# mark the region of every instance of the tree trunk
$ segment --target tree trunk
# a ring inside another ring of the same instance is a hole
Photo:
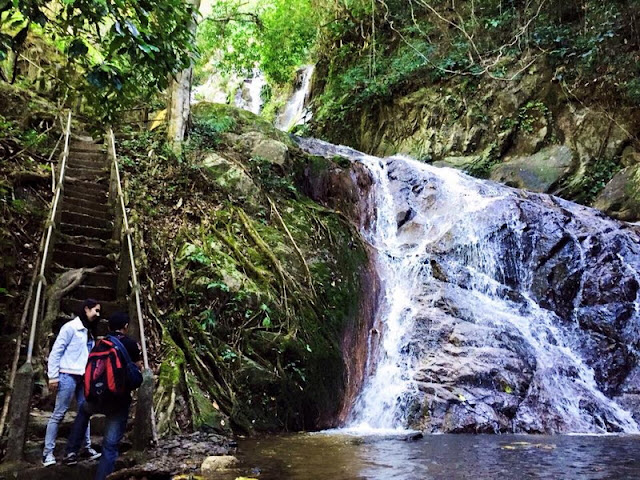
[[[190,67],[177,74],[176,79],[172,81],[170,88],[170,92],[168,114],[168,131],[167,129],[168,140],[175,150],[180,150],[180,146],[184,139],[187,127],[190,111],[190,96],[192,75],[193,67]]]
[[[179,152],[186,133],[190,112],[190,100],[191,86],[193,74],[193,63],[191,66],[176,75],[175,79],[171,81],[167,112],[168,124],[167,134],[169,143],[173,146],[174,151]],[[194,6],[194,10],[197,11],[200,4],[200,0],[187,0]],[[189,28],[195,33],[197,25],[194,19]]]

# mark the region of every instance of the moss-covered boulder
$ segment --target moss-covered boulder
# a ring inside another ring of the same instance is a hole
[[[215,153],[209,153],[202,161],[202,165],[207,169],[207,173],[211,175],[216,183],[223,189],[229,192],[234,192],[246,196],[257,191],[257,188],[250,176],[244,170],[241,166],[230,161]]]
[[[608,214],[622,220],[632,221],[640,218],[640,164],[636,164],[625,168],[616,174],[606,186],[594,202],[594,206],[602,210]]]
[[[544,149],[534,155],[510,159],[493,167],[490,175],[491,179],[517,188],[521,188],[537,192],[549,192],[570,172],[573,166],[573,153],[569,148],[563,145],[554,145]]]

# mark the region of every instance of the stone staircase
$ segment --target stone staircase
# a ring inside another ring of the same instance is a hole
[[[109,180],[109,167],[103,145],[88,140],[72,140],[66,168],[58,236],[52,255],[51,271],[55,274],[74,268],[103,266],[104,270],[98,273],[90,273],[85,276],[81,285],[74,289],[61,303],[61,312],[66,318],[76,315],[86,298],[93,298],[100,301],[103,319],[107,317],[116,310],[123,310],[126,306],[121,302],[116,301],[117,268],[115,259],[118,251],[118,245],[113,240],[113,207],[108,204]]]
[[[108,203],[110,168],[104,146],[85,136],[71,141],[65,174],[63,194],[58,208],[60,213],[47,276],[51,282],[59,274],[72,269],[102,266],[102,271],[85,275],[81,284],[62,299],[59,317],[53,326],[53,333],[57,334],[62,324],[77,315],[85,299],[93,298],[100,302],[103,321],[98,330],[99,335],[106,333],[105,319],[118,310],[126,311],[126,300],[117,298],[118,265],[116,260],[120,249],[119,241],[114,240],[114,207]],[[24,455],[24,459],[33,466],[21,468],[17,471],[11,471],[10,478],[27,478],[31,480],[57,478],[73,479],[92,478],[97,462],[81,462],[78,468],[70,468],[60,464],[45,468],[40,465],[45,430],[53,402],[52,396],[40,403],[43,410],[31,409]],[[61,461],[63,448],[75,415],[74,404],[60,426],[55,456]],[[101,435],[103,428],[103,418],[99,415],[92,419],[92,436]],[[0,467],[0,479],[9,478]],[[93,438],[94,445],[99,445],[100,438]]]
[[[110,167],[103,145],[96,143],[88,136],[71,141],[63,185],[64,189],[59,208],[60,215],[56,228],[56,237],[47,276],[51,282],[59,274],[72,269],[102,266],[102,271],[85,275],[81,284],[62,299],[59,317],[53,326],[53,333],[57,334],[61,325],[78,314],[85,299],[95,298],[101,304],[101,315],[104,319],[117,310],[126,310],[126,299],[117,299],[117,257],[119,250],[119,242],[114,240],[114,207],[108,203]],[[54,398],[41,399],[43,410],[31,408],[23,459],[34,466],[22,468],[17,477],[13,471],[11,478],[47,479],[52,478],[92,478],[96,462],[82,462],[79,469],[71,469],[61,464],[62,452],[75,415],[75,404],[67,413],[60,427],[57,442],[56,453],[59,463],[55,466],[44,468],[40,465],[44,435]],[[103,428],[103,418],[99,415],[92,419],[92,436],[101,435]],[[98,328],[98,334],[106,334],[106,327],[104,323]],[[93,438],[94,445],[99,445],[100,438]],[[4,478],[4,472],[0,468],[0,480]]]

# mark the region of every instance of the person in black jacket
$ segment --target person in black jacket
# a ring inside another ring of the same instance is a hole
[[[103,480],[113,471],[118,454],[118,446],[124,435],[126,427],[131,401],[131,392],[127,391],[126,393],[111,400],[108,405],[98,405],[87,399],[78,413],[68,440],[65,456],[63,462],[67,465],[75,465],[77,461],[77,455],[84,432],[91,416],[96,413],[105,413],[105,427],[102,448],[102,453],[95,478],[97,480]],[[141,350],[139,344],[133,339],[126,335],[129,325],[129,316],[122,312],[116,312],[109,319],[110,335],[116,337],[126,349],[131,360],[141,369]]]

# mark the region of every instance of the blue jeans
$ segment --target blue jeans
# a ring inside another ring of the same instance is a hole
[[[105,425],[104,436],[102,446],[102,453],[96,474],[95,480],[104,480],[109,474],[113,472],[118,454],[118,446],[125,432],[129,410],[129,403],[115,406],[107,412],[103,411],[93,404],[89,402],[85,402],[79,411],[73,426],[67,445],[66,454],[78,452],[82,438],[82,433],[88,425],[90,417],[95,413],[105,413]]]
[[[84,402],[83,380],[81,375],[73,375],[60,372],[58,389],[55,404],[54,410],[47,425],[43,457],[54,451],[59,425],[62,421],[75,395],[78,406],[78,411]],[[90,432],[88,423],[83,431],[84,435],[85,448],[91,446]]]

